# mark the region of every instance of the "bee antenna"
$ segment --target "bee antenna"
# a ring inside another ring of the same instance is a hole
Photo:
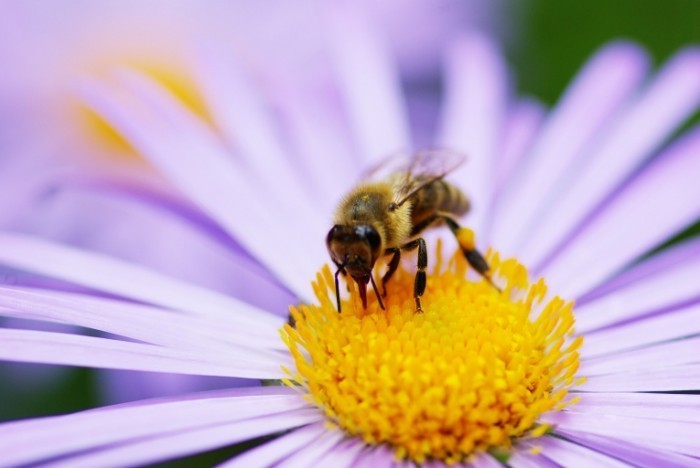
[[[375,281],[371,272],[370,272],[369,276],[373,289],[378,300],[378,302],[382,310],[385,310],[385,308],[380,295],[378,292]]]
[[[338,313],[342,312],[341,311],[340,293],[339,290],[339,282],[338,275],[344,270],[345,264],[344,262],[343,264],[339,265],[338,269],[335,274],[335,288],[337,304]]]

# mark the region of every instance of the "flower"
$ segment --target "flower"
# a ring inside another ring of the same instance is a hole
[[[691,465],[700,454],[696,439],[698,411],[696,396],[682,393],[700,387],[700,374],[693,351],[698,345],[698,241],[687,241],[649,258],[639,258],[700,215],[700,185],[694,183],[700,170],[700,130],[694,127],[672,141],[669,136],[699,105],[700,52],[691,48],[680,53],[645,85],[646,55],[632,43],[611,44],[595,55],[548,118],[533,101],[508,101],[504,60],[490,39],[470,35],[455,45],[448,58],[445,109],[436,143],[469,153],[472,162],[453,176],[469,190],[475,209],[470,221],[481,244],[488,238],[499,250],[516,255],[559,296],[576,299],[576,333],[583,337],[578,374],[588,378],[576,388],[577,404],[543,391],[532,391],[555,402],[536,415],[538,426],[513,441],[512,453],[475,451],[473,464],[494,464],[494,455],[512,465],[576,464]],[[411,144],[398,81],[381,46],[356,17],[332,27],[330,45],[340,74],[336,83],[323,72],[310,90],[275,84],[275,113],[265,106],[245,71],[216,47],[203,50],[198,72],[216,127],[206,124],[146,74],[123,70],[116,74],[118,89],[94,81],[83,85],[83,97],[202,212],[191,221],[228,246],[237,241],[231,252],[251,279],[236,295],[260,301],[293,294],[306,302],[313,296],[309,281],[324,262],[323,236],[332,204],[363,165],[352,154],[379,155]],[[13,329],[0,329],[0,359],[256,379],[287,379],[286,368],[309,388],[325,381],[313,379],[324,367],[302,368],[317,351],[318,336],[305,335],[305,324],[285,329],[291,353],[277,334],[286,320],[251,303],[154,272],[136,264],[18,234],[1,233],[0,263],[70,282],[104,295],[3,286],[0,313],[13,317],[62,322],[110,333],[114,339]],[[276,436],[233,460],[231,464],[264,466],[281,461],[291,465],[334,464],[388,465],[396,454],[373,434],[359,438],[325,426],[330,420],[350,432],[362,422],[343,416],[334,402],[319,411],[302,388],[270,386],[219,391],[136,402],[68,415],[1,424],[0,451],[6,464],[49,462],[84,466],[146,464],[272,435]],[[523,268],[491,255],[495,271],[507,287],[502,295],[483,282],[444,280],[441,295],[463,293],[495,307],[497,320],[544,295],[543,282],[528,286]],[[377,321],[406,320],[415,328],[436,316],[408,314],[399,301],[411,298],[408,275],[400,270],[392,284],[386,318],[367,310]],[[580,338],[543,357],[555,379],[568,380],[579,356]],[[538,317],[558,316],[546,330],[563,330],[554,340],[566,344],[573,316],[557,298],[533,313]],[[296,308],[295,318],[316,325],[326,296],[323,273],[314,290],[321,304]],[[434,456],[450,462],[463,460],[432,451],[421,454],[390,440],[417,461]],[[476,305],[473,319],[483,319],[468,342],[475,342],[488,326],[486,308]],[[491,360],[500,341],[487,341],[477,359]],[[499,426],[491,425],[496,447],[508,447]],[[512,293],[510,285],[525,289],[524,302]],[[183,199],[170,192],[165,199],[182,207]],[[353,316],[325,314],[328,320],[353,320]],[[492,392],[509,386],[495,377]],[[428,280],[440,285],[440,268]],[[442,391],[456,381],[447,376]]]

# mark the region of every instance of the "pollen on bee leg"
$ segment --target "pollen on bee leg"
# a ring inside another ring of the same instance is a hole
[[[461,227],[457,230],[456,235],[459,244],[463,249],[470,250],[475,250],[475,236],[474,231],[468,228]]]
[[[415,272],[401,265],[392,278],[385,302],[386,310],[381,310],[372,295],[365,311],[351,280],[349,297],[342,299],[342,314],[337,312],[330,292],[335,287],[329,270],[318,275],[314,289],[318,297],[318,303],[292,308],[297,328],[286,326],[281,332],[297,367],[288,371],[287,384],[300,386],[308,392],[308,399],[323,410],[328,420],[349,435],[358,437],[370,445],[386,444],[394,449],[397,457],[420,463],[429,459],[452,463],[468,461],[477,453],[489,450],[507,451],[517,437],[537,438],[547,432],[548,426],[538,423],[538,418],[545,412],[561,410],[574,402],[567,392],[582,381],[577,374],[581,338],[572,337],[574,320],[572,304],[557,297],[546,302],[544,281],[530,282],[525,268],[513,259],[502,260],[495,252],[488,255],[492,273],[504,287],[502,295],[466,278],[466,260],[459,250],[448,262],[439,257],[427,279],[428,287],[421,299],[424,314],[415,314],[414,287]]]

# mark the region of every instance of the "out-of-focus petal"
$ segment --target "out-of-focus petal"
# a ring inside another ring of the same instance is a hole
[[[327,452],[323,457],[318,460],[318,466],[331,466],[339,468],[350,468],[355,466],[355,461],[361,453],[362,451],[366,449],[366,444],[359,438],[350,438],[342,441],[335,447]]]
[[[138,88],[139,97],[134,96],[133,92],[122,95],[94,84],[84,86],[83,91],[86,100],[127,138],[206,213],[218,222],[289,287],[301,297],[311,297],[311,289],[308,280],[326,257],[321,245],[316,251],[307,234],[309,230],[323,232],[320,217],[316,226],[300,214],[303,223],[286,222],[284,236],[279,235],[279,218],[269,208],[280,204],[270,193],[257,187],[253,178],[234,163],[232,157],[210,129],[180,105],[175,99],[145,77],[131,74],[127,76],[130,85]],[[303,256],[302,251],[307,256],[317,252],[318,262]],[[305,205],[302,210],[310,208]]]
[[[264,388],[232,389],[222,392],[209,392],[201,394],[183,395],[173,399],[161,399],[107,407],[67,415],[33,419],[7,423],[0,425],[0,448],[3,454],[3,463],[13,466],[30,463],[92,448],[129,441],[209,427],[213,425],[249,420],[263,416],[283,414],[306,408],[308,404],[295,391]],[[316,418],[322,417],[316,410]]]
[[[700,216],[700,186],[697,182],[697,175],[700,171],[700,128],[694,128],[646,166],[633,180],[621,187],[614,197],[602,207],[598,213],[576,232],[538,273],[546,276],[551,287],[563,296],[576,297],[585,293],[603,282],[632,261],[685,227]]]
[[[240,170],[247,169],[255,173],[256,178],[266,191],[273,193],[280,204],[280,210],[287,206],[301,213],[300,218],[304,222],[306,211],[313,200],[304,191],[304,178],[308,177],[298,165],[293,164],[293,160],[285,149],[282,140],[282,135],[277,130],[277,122],[271,110],[264,105],[264,98],[243,66],[233,56],[230,50],[223,50],[214,43],[203,44],[197,49],[195,70],[209,106],[215,116],[216,122],[223,132],[229,146],[235,148],[235,156],[242,161]]]
[[[0,287],[0,315],[36,320],[60,322],[101,331],[144,342],[179,349],[208,350],[215,353],[238,352],[266,355],[271,358],[278,358],[279,354],[267,350],[274,349],[286,349],[279,339],[267,339],[256,335],[243,327],[218,324],[196,317],[150,306],[84,295],[53,291],[12,287]]]
[[[158,205],[159,201],[148,200],[146,195],[83,188],[78,190],[65,189],[34,208],[32,216],[38,220],[33,228],[23,228],[23,232],[29,232],[88,250],[99,252],[146,267],[181,280],[226,294],[257,307],[286,317],[288,305],[296,300],[296,296],[225,233],[227,240],[214,238],[193,222],[173,213],[168,209]]]
[[[321,436],[315,439],[283,460],[279,462],[278,466],[282,468],[305,468],[311,466],[327,466],[317,462],[329,452],[333,450],[345,437],[345,433],[340,430],[331,430],[327,429]]]
[[[253,466],[271,466],[310,443],[328,430],[324,424],[320,422],[314,424],[310,424],[304,427],[283,435],[271,441],[258,446],[246,451],[235,458],[219,465],[220,468],[247,468]]]
[[[222,294],[165,276],[145,268],[100,254],[93,253],[20,234],[0,233],[0,242],[5,248],[0,251],[0,262],[9,265],[125,297],[183,311],[191,314],[204,316],[227,323],[244,325],[261,334],[273,334],[285,322],[280,318]]]
[[[303,182],[314,192],[314,208],[330,220],[330,213],[336,206],[343,195],[356,185],[361,173],[367,169],[358,165],[351,133],[348,129],[338,102],[331,95],[331,91],[327,89],[318,90],[319,86],[313,86],[311,90],[286,87],[280,94],[280,106],[288,129],[290,144],[294,146],[296,156],[305,167],[310,179]]]
[[[497,147],[504,123],[509,85],[506,66],[496,44],[486,37],[474,35],[464,38],[455,44],[447,58],[446,83],[446,95],[437,140],[439,146],[466,154],[469,160],[451,176],[458,181],[472,201],[472,209],[467,222],[478,233],[483,231],[492,201],[493,182],[498,160],[496,156]],[[477,236],[477,242],[484,245],[487,239]]]
[[[222,355],[214,359],[210,353],[178,350],[151,345],[94,337],[68,334],[14,329],[0,329],[0,338],[3,342],[3,346],[0,350],[0,360],[114,369],[118,369],[198,375],[239,377],[257,379],[279,379],[287,376],[279,367],[284,359],[265,359],[258,356],[254,358]]]
[[[53,466],[91,468],[97,466],[141,466],[161,461],[215,449],[316,422],[322,417],[317,410],[299,409],[248,419],[237,422],[213,425],[206,427],[194,428],[185,432],[170,432],[150,438],[145,438],[126,442],[120,445],[109,446],[93,453],[81,454],[57,462]]]
[[[550,191],[594,136],[612,122],[619,110],[636,91],[647,70],[647,57],[636,45],[625,43],[617,43],[606,46],[593,57],[575,79],[548,118],[526,158],[526,163],[520,166],[518,176],[505,187],[498,210],[494,214],[492,245],[509,254],[515,253],[519,243],[523,240],[524,230],[537,212],[549,203]]]
[[[348,2],[334,2],[326,9],[328,44],[328,53],[335,67],[337,81],[348,112],[349,120],[357,139],[358,160],[362,166],[400,150],[411,149],[411,141],[398,71],[389,52],[368,18]]]
[[[392,466],[395,458],[393,452],[387,446],[376,446],[378,447],[369,448],[357,458],[355,466],[359,468],[370,468],[382,466]]]
[[[639,164],[653,154],[686,119],[697,109],[700,102],[700,49],[690,49],[682,52],[666,65],[656,78],[641,95],[622,112],[602,135],[584,150],[584,155],[559,181],[560,189],[552,198],[545,215],[532,220],[529,230],[538,234],[524,239],[519,259],[535,269],[562,241],[569,234],[624,182]]]

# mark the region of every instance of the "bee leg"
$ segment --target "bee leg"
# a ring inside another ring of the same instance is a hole
[[[394,254],[388,266],[387,271],[382,278],[382,296],[386,297],[387,292],[386,288],[386,284],[398,268],[399,263],[400,259],[400,248],[391,248],[385,250],[385,255]]]
[[[377,289],[376,284],[372,275],[371,273],[369,276],[370,282],[372,286],[378,301],[379,305],[382,310],[386,310],[384,305],[381,297]]]
[[[341,305],[339,287],[339,281],[338,277],[339,273],[343,272],[345,275],[345,271],[344,268],[340,265],[338,265],[338,269],[335,274],[334,276],[335,280],[335,290],[336,294],[337,306],[338,313],[341,313]]]
[[[414,286],[414,296],[416,304],[416,313],[423,313],[420,301],[420,297],[422,296],[425,290],[427,281],[425,269],[426,270],[428,262],[427,253],[427,249],[425,241],[423,238],[418,238],[400,247],[404,250],[411,251],[417,247],[418,249],[417,270]]]
[[[471,267],[492,285],[496,289],[500,292],[501,290],[493,281],[488,263],[480,252],[475,248],[473,231],[467,228],[462,228],[452,217],[442,214],[438,214],[439,218],[443,219],[446,223],[457,240],[463,254]]]

